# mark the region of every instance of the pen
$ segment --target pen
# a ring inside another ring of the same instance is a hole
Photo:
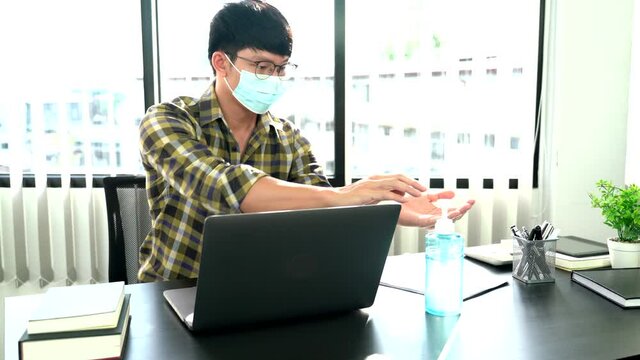
[[[544,229],[543,234],[543,239],[548,239],[552,234],[554,230],[554,226],[550,224]]]
[[[517,228],[516,225],[512,225],[510,228],[513,235],[517,237],[522,237]]]
[[[551,276],[551,271],[548,266],[546,262],[546,252],[544,246],[540,241],[534,245],[536,248],[537,259],[539,268],[543,277]],[[531,237],[535,240],[544,240],[543,232],[540,226],[537,226],[532,229],[531,233]],[[549,228],[551,224],[547,224],[547,228]]]
[[[512,233],[514,237],[514,241],[516,241],[521,251],[524,251],[524,245],[521,239],[526,239],[520,232],[515,224],[510,227]],[[523,274],[525,269],[526,261],[524,261],[526,256],[528,256],[527,254],[523,252],[521,256],[521,259],[516,269],[515,268],[515,272],[519,277]]]
[[[537,225],[533,228],[532,229],[530,233],[529,232],[528,240],[542,240],[542,233],[541,229],[539,225]]]
[[[543,239],[545,239],[544,235],[550,225],[550,223],[549,222],[545,220],[540,227],[541,227],[541,231],[542,233]]]

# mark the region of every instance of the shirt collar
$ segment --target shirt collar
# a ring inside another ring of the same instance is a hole
[[[214,90],[215,84],[215,80],[212,83],[202,95],[199,102],[200,112],[200,122],[201,126],[205,126],[207,124],[214,121],[219,120],[226,124]],[[256,130],[262,129],[267,135],[269,132],[269,127],[273,127],[277,131],[282,131],[282,123],[273,118],[270,112],[264,113],[266,114],[259,115],[259,119],[256,125]]]
[[[211,84],[203,94],[200,99],[199,104],[200,115],[199,119],[201,126],[203,126],[217,119],[222,119],[222,113],[216,96],[214,91],[215,81],[211,83]]]

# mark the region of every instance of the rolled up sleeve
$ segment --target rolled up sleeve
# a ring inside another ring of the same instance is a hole
[[[140,128],[141,144],[141,153],[144,167],[149,167],[185,198],[199,202],[207,210],[214,213],[240,213],[240,204],[255,182],[268,174],[252,166],[243,164],[232,164],[215,155],[204,140],[202,134],[197,133],[200,128],[193,122],[197,121],[181,108],[170,104],[162,104],[151,108],[142,120]]]

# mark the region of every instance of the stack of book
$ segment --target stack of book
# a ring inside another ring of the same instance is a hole
[[[69,359],[101,359],[105,358],[118,359],[122,356],[130,319],[130,294],[124,294],[124,282],[97,284],[50,288],[44,295],[40,305],[29,318],[26,330],[18,342],[20,359],[28,360],[37,359],[50,359],[54,357]]]
[[[610,266],[610,260],[607,244],[575,236],[563,236],[558,239],[556,250],[555,267],[568,271],[582,270],[606,267]]]

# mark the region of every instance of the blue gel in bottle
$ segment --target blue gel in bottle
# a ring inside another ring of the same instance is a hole
[[[461,312],[463,296],[462,292],[464,247],[464,240],[462,236],[454,231],[453,221],[447,217],[448,212],[446,208],[442,208],[442,217],[437,220],[434,231],[427,234],[425,238],[425,256],[426,260],[425,289],[425,311],[430,314],[440,316],[448,316],[459,315]]]

